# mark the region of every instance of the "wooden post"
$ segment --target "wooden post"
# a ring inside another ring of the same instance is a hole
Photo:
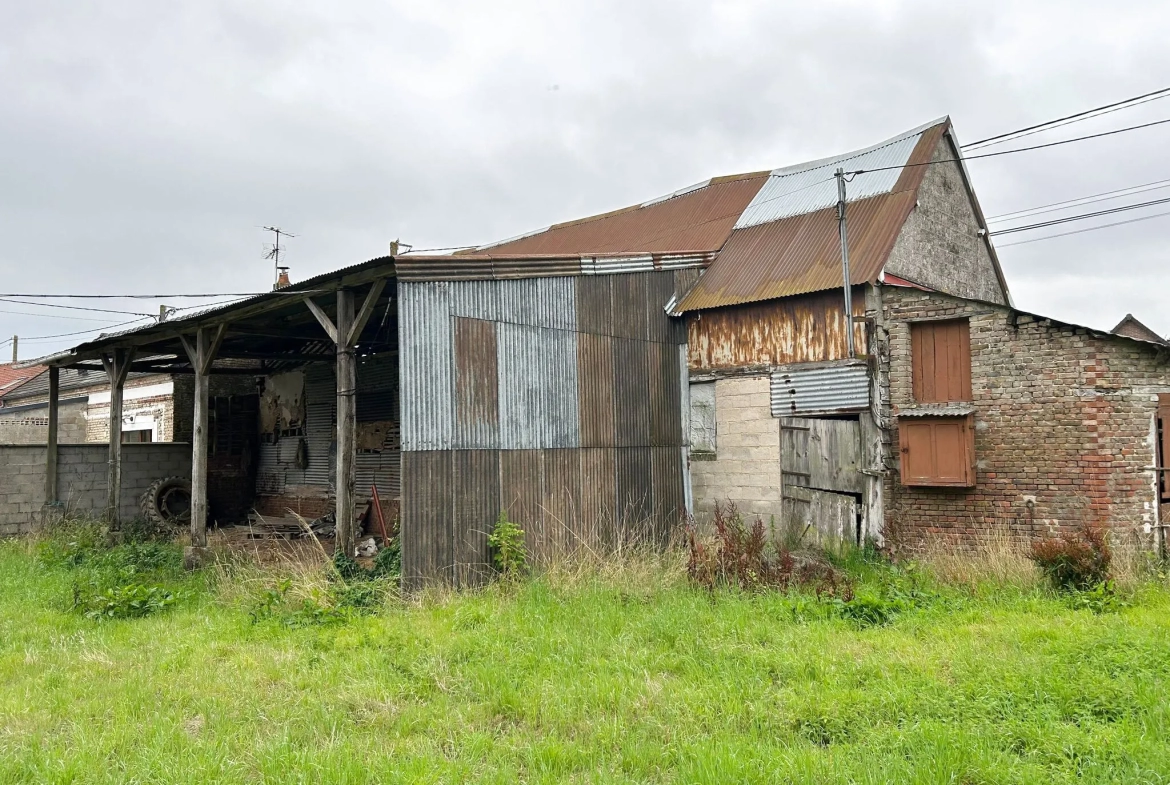
[[[193,344],[185,335],[180,337],[194,371],[194,419],[192,437],[192,477],[190,535],[191,543],[184,553],[184,564],[189,569],[198,568],[207,562],[208,475],[207,470],[208,434],[209,376],[214,358],[226,331],[227,323],[216,326],[214,336],[210,327],[200,327],[195,334]]]
[[[46,456],[45,491],[45,506],[52,506],[58,504],[58,434],[59,412],[59,366],[50,366],[49,371],[47,448]]]
[[[352,558],[356,543],[354,493],[356,478],[355,455],[356,427],[356,365],[353,346],[344,342],[344,336],[348,336],[354,317],[354,301],[353,292],[339,289],[336,296],[337,306],[336,326],[339,339],[336,351],[336,404],[337,414],[336,509],[337,546]]]
[[[341,289],[337,291],[336,325],[321,308],[309,298],[305,298],[306,305],[336,345],[337,470],[336,481],[336,538],[335,551],[353,557],[357,537],[354,504],[354,494],[356,479],[356,365],[355,350],[361,333],[386,285],[383,279],[374,282],[359,311],[355,312],[353,291]]]
[[[134,354],[134,348],[117,348],[110,354],[103,354],[102,360],[110,385],[109,436],[109,452],[107,482],[107,500],[105,514],[111,531],[118,531],[120,527],[120,498],[123,396],[124,383]]]

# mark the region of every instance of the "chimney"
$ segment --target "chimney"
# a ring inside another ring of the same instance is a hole
[[[274,286],[274,290],[282,289],[291,285],[287,267],[279,268],[279,274],[278,279]]]

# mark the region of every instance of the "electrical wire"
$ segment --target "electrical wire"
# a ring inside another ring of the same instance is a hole
[[[945,163],[957,163],[1024,152],[1058,146],[1122,133],[1160,125],[1170,123],[1170,118],[1109,131],[1042,144],[1002,151],[980,154],[953,159],[943,159],[932,161],[866,169],[850,172],[846,174],[860,174],[894,170],[901,170],[906,168],[933,165]]]
[[[129,315],[146,316],[153,316],[153,314],[123,310],[118,310],[65,305],[53,303],[41,303],[9,298],[5,297],[0,297],[0,302],[28,305],[38,307],[44,307],[95,312]]]
[[[1101,116],[1170,96],[1170,86],[1148,93],[1045,122],[980,140],[962,146],[963,150],[1006,142],[1015,139]]]
[[[996,236],[1041,228],[1110,214],[1162,204],[1170,203],[1170,197],[1160,199],[1082,214],[1055,219],[1048,221],[989,232],[989,236]]]
[[[125,322],[69,333],[40,336],[22,337],[19,339],[22,344],[28,342],[37,342],[98,332],[131,325],[142,319],[136,319]]]
[[[1167,179],[1120,189],[1093,194],[1073,199],[1041,205],[1035,207],[997,215],[986,218],[987,222],[993,222],[1066,209],[1073,206],[1080,206],[1150,191],[1170,187],[1170,179]]]
[[[68,320],[73,321],[83,321],[100,322],[104,324],[109,323],[109,318],[92,318],[64,315],[52,313],[45,313],[0,309],[0,313],[17,315],[30,316],[40,318],[51,318]]]
[[[248,298],[266,294],[275,294],[298,297],[314,294],[330,293],[334,290],[304,290],[290,291],[274,290],[266,292],[236,293],[177,293],[155,294],[64,294],[42,293],[0,293],[0,298],[88,299],[152,299],[175,298],[198,298],[221,297]],[[142,314],[147,317],[154,314]]]
[[[1170,212],[1162,212],[1127,220],[1116,222],[1065,232],[1000,245],[996,244],[996,248],[999,249],[1072,235],[1094,231],[1101,229],[1125,225],[1161,217],[1170,216]]]

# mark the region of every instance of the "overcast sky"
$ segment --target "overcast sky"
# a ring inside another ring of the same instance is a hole
[[[640,202],[714,175],[769,169],[867,145],[949,113],[961,142],[974,140],[1170,85],[1170,5],[1164,3],[708,2],[335,2],[77,2],[4,0],[0,43],[0,291],[63,293],[254,292],[271,287],[271,263],[263,260],[264,223],[297,232],[287,255],[294,281],[384,254],[395,237],[420,248],[488,242],[557,222]],[[1163,335],[1170,334],[1169,217],[1001,249],[1006,275],[1018,307],[1105,329],[1130,311]],[[1170,177],[1170,124],[1114,137],[968,164],[988,216]],[[20,333],[22,360],[67,347],[87,336],[33,340],[133,318],[0,302],[0,337]],[[1170,117],[1169,98],[1037,137],[1039,142]],[[108,300],[71,304],[156,313],[159,302]],[[1003,238],[999,245],[1094,224],[1087,222]],[[1164,211],[1156,207],[1095,221],[1101,223]],[[1170,195],[1167,188],[1132,197],[1132,202]]]

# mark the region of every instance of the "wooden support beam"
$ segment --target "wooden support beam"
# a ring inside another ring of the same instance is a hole
[[[190,535],[191,546],[185,550],[184,563],[189,569],[200,566],[207,561],[208,477],[208,463],[209,377],[216,351],[223,339],[226,329],[226,323],[213,327],[204,327],[197,330],[194,336],[179,336],[195,373],[194,386],[194,417],[192,441],[192,474]]]
[[[306,297],[304,301],[305,304],[332,341],[339,344],[339,334],[338,329],[333,322],[323,310],[310,298]],[[352,304],[352,293],[347,294]],[[338,290],[339,296],[345,290]],[[340,313],[338,317],[340,319]]]
[[[345,335],[345,344],[352,347],[356,345],[359,337],[374,309],[386,284],[386,279],[380,279],[373,282],[370,290],[364,300],[362,305],[349,329]]]
[[[48,393],[48,423],[45,484],[45,506],[52,506],[58,504],[58,434],[59,412],[59,367],[51,366],[48,371],[49,388]]]
[[[110,385],[109,438],[109,452],[107,482],[107,499],[105,513],[111,531],[118,531],[120,527],[122,421],[124,384],[135,350],[131,348],[115,348],[109,353],[102,355],[102,360]]]
[[[353,557],[356,541],[354,499],[355,482],[356,402],[356,362],[353,345],[338,342],[336,360],[337,429],[336,486],[336,539],[335,550]],[[339,289],[336,296],[337,308],[337,323],[332,335],[344,338],[350,335],[351,329],[354,324],[354,297],[352,291]]]

